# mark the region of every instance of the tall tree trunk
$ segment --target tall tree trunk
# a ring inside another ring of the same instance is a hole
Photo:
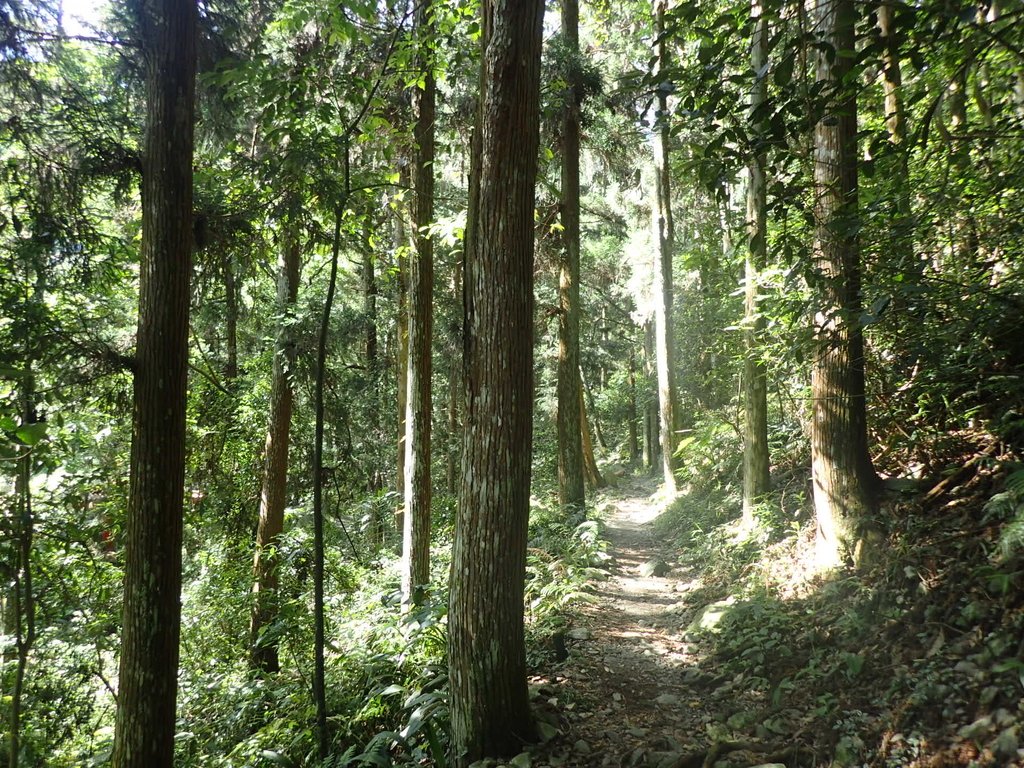
[[[452,765],[462,768],[486,756],[502,757],[515,754],[536,735],[527,696],[524,630],[524,589],[530,489],[533,394],[533,291],[534,199],[539,139],[539,85],[543,1],[530,0],[514,3],[484,0],[482,10],[482,84],[478,122],[480,149],[471,190],[471,213],[467,238],[465,329],[465,426],[462,481],[452,561],[448,643],[451,695]]]
[[[253,570],[253,603],[250,626],[250,662],[253,667],[265,672],[279,671],[278,642],[275,635],[260,637],[276,619],[279,611],[278,540],[283,531],[286,502],[291,423],[294,397],[293,382],[295,359],[295,343],[289,318],[294,314],[299,281],[301,247],[295,221],[287,221],[278,260],[277,303],[282,319],[278,328],[273,365],[269,413]]]
[[[16,465],[15,495],[17,500],[12,523],[16,551],[10,595],[12,610],[11,633],[14,639],[15,677],[10,696],[9,768],[19,768],[21,754],[20,737],[25,682],[31,653],[36,639],[36,601],[33,583],[33,565],[32,561],[35,524],[32,502],[31,483],[33,472],[35,442],[26,438]],[[21,429],[30,428],[38,422],[34,368],[38,350],[37,331],[30,319],[38,316],[44,301],[43,273],[36,267],[34,296],[27,302],[24,314],[26,321],[17,335],[22,338],[24,367],[21,378]],[[31,279],[31,266],[27,275]]]
[[[672,311],[673,295],[673,265],[674,231],[672,212],[669,155],[669,117],[667,95],[668,87],[659,87],[657,93],[658,113],[656,117],[657,124],[653,133],[653,150],[655,166],[655,204],[653,208],[653,218],[656,255],[654,271],[655,335],[656,362],[659,398],[659,437],[665,486],[671,493],[676,491],[675,469],[676,423],[678,416],[675,411],[676,400],[674,362],[674,345]],[[669,64],[665,28],[666,0],[656,0],[657,66],[659,74],[667,71]]]
[[[604,451],[609,451],[608,445],[605,439],[598,414],[592,389],[588,384],[586,379],[583,374],[583,370],[580,366],[579,371],[580,383],[587,409],[590,411],[594,425],[594,433],[600,448]],[[585,426],[580,432],[586,432]]]
[[[847,77],[853,58],[826,55],[832,51],[854,51],[855,43],[854,26],[857,16],[854,0],[818,0],[815,9],[817,28],[824,44],[817,56],[817,76],[830,100],[829,107],[814,129],[815,231],[814,251],[816,310],[814,321],[815,354],[812,369],[811,392],[814,412],[811,437],[813,492],[818,530],[819,562],[827,567],[860,557],[858,542],[876,507],[876,479],[868,449],[866,421],[863,333],[860,323],[861,306],[860,263],[856,230],[859,222],[857,180],[856,97]]]
[[[894,5],[890,0],[886,0],[877,6],[877,24],[882,44],[882,67],[885,120],[890,142],[900,146],[906,138],[906,121],[902,90],[902,76],[897,31],[894,20]]]
[[[369,384],[369,406],[367,415],[368,429],[372,435],[377,436],[380,432],[380,404],[376,393],[380,384],[380,366],[378,348],[377,285],[375,273],[373,248],[371,243],[372,225],[367,220],[363,241],[362,285],[363,299],[363,312],[365,327],[364,349],[366,364],[367,380]],[[372,546],[377,547],[382,544],[384,535],[381,518],[381,512],[377,504],[369,504],[366,532]],[[383,482],[380,466],[370,467],[367,482],[368,493],[375,494],[381,490]]]
[[[629,396],[627,409],[628,433],[628,440],[630,463],[635,465],[641,454],[638,436],[638,418],[636,372],[636,355],[631,345],[628,357],[628,382]]]
[[[454,497],[458,490],[458,475],[457,468],[459,460],[459,399],[461,387],[461,363],[460,354],[461,348],[456,337],[453,341],[448,381],[448,400],[447,413],[448,443],[446,453],[446,487],[449,494]],[[457,252],[452,273],[452,296],[457,306],[461,306],[462,292],[463,255]]]
[[[561,216],[565,246],[561,253],[559,289],[559,336],[557,398],[557,427],[559,483],[559,502],[564,510],[582,509],[585,504],[583,452],[579,419],[580,378],[578,373],[580,364],[580,134],[579,93],[576,70],[579,47],[579,0],[561,0],[561,24],[569,70],[566,75],[565,101],[562,117]]]
[[[328,758],[329,740],[325,674],[326,621],[325,612],[325,557],[323,491],[324,472],[323,451],[325,423],[325,408],[324,395],[326,375],[326,357],[331,315],[336,287],[341,238],[342,209],[340,205],[335,212],[335,221],[328,287],[322,314],[318,338],[314,406],[313,493],[313,520],[314,526],[313,551],[314,611],[314,662],[313,695],[316,714],[316,727],[319,759],[322,763]],[[346,149],[346,198],[348,186],[348,157]]]
[[[434,216],[434,129],[436,88],[428,42],[433,32],[431,3],[427,0],[418,7],[416,20],[420,49],[419,65],[423,73],[423,86],[413,91],[413,106],[415,117],[414,135],[417,146],[415,173],[414,249],[409,263],[408,326],[408,356],[404,493],[405,508],[403,525],[402,604],[405,611],[422,602],[422,590],[428,586],[430,578],[431,470],[433,280],[434,276],[433,243],[428,231]]]
[[[598,489],[606,487],[607,483],[600,471],[596,461],[588,424],[586,405],[583,391],[581,387],[578,399],[579,419],[583,452],[583,457],[586,482],[593,488]]]
[[[146,71],[146,119],[142,160],[142,231],[139,316],[134,367],[133,435],[130,466],[123,621],[113,760],[114,768],[169,768],[173,764],[180,625],[181,556],[186,429],[187,345],[193,239],[192,216],[192,173],[197,14],[195,0],[146,0],[134,6]]]
[[[408,290],[408,236],[403,206],[398,206],[394,212],[394,243],[397,265],[398,295],[398,308],[396,322],[397,376],[397,461],[396,482],[403,490],[403,502],[396,511],[396,525],[398,533],[404,536],[404,487],[406,452],[406,426],[408,387],[408,364],[409,356],[408,335],[409,313]],[[409,186],[408,171],[402,170],[400,182],[403,187]]]
[[[649,319],[644,326],[644,389],[646,393],[644,411],[644,463],[650,473],[654,474],[659,455],[658,435],[659,431],[659,418],[658,395],[656,383],[655,340],[654,323]]]
[[[225,306],[226,359],[224,375],[230,387],[233,383],[238,376],[238,338],[237,333],[239,310],[238,288],[234,260],[230,254],[225,254],[223,262],[223,274],[225,293]]]
[[[747,197],[747,218],[748,250],[745,264],[744,351],[743,497],[742,504],[743,524],[749,526],[754,525],[754,508],[770,487],[767,417],[766,369],[763,360],[763,338],[765,322],[758,308],[759,277],[767,263],[767,216],[766,157],[764,146],[767,118],[761,114],[766,98],[766,70],[768,47],[768,22],[761,0],[752,0],[751,15],[754,25],[751,50],[751,63],[754,79],[750,96],[750,111],[758,144],[754,150],[749,169],[749,181]]]

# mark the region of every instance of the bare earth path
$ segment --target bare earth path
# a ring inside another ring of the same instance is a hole
[[[699,689],[706,682],[694,665],[699,661],[696,649],[685,642],[682,636],[695,606],[686,601],[686,595],[701,585],[696,569],[680,567],[654,536],[651,523],[661,510],[649,497],[657,486],[650,480],[627,479],[611,496],[615,508],[604,534],[614,559],[609,580],[596,584],[596,603],[580,609],[568,634],[569,657],[550,677],[541,691],[563,714],[562,734],[553,742],[543,764],[554,766],[672,766],[682,753],[694,751],[709,718]],[[657,562],[659,575],[645,575]]]

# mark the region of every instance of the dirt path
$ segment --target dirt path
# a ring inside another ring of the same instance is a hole
[[[671,765],[678,754],[692,750],[708,719],[700,694],[701,673],[694,666],[699,660],[696,649],[683,640],[686,622],[694,607],[686,601],[686,595],[700,586],[699,572],[678,566],[671,552],[663,552],[650,525],[661,510],[649,497],[656,487],[649,481],[629,480],[611,496],[615,507],[604,534],[614,559],[609,580],[596,584],[596,603],[580,609],[567,636],[569,657],[550,678],[542,693],[563,714],[562,734],[553,743],[543,765],[574,767]],[[657,565],[657,575],[646,575]]]

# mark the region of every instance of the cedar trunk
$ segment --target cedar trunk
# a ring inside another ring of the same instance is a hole
[[[514,3],[484,1],[483,6],[483,53],[478,134],[480,143],[471,185],[471,217],[468,227],[464,321],[465,422],[462,481],[450,580],[449,655],[453,765],[462,768],[486,756],[511,756],[536,735],[527,694],[524,631],[524,587],[530,490],[533,393],[533,294],[534,196],[539,138],[539,82],[543,2],[535,0]]]
[[[293,223],[288,223],[283,246],[279,256],[277,284],[277,303],[283,318],[278,329],[274,359],[269,412],[253,570],[253,604],[250,627],[251,666],[265,672],[279,671],[278,644],[276,636],[260,637],[276,619],[279,609],[278,540],[283,531],[287,492],[287,479],[291,421],[294,395],[292,378],[295,361],[295,345],[287,318],[293,314],[297,296],[300,265],[300,243]]]
[[[677,418],[674,364],[674,344],[672,310],[673,296],[673,263],[674,229],[672,213],[669,156],[669,117],[666,86],[657,90],[658,113],[656,117],[657,125],[653,135],[653,149],[655,169],[655,204],[653,208],[653,220],[656,255],[654,269],[655,341],[659,407],[659,438],[665,487],[672,493],[676,490],[675,470],[676,422]],[[666,1],[659,0],[655,10],[658,35],[657,54],[658,73],[664,72],[669,66],[665,30]]]
[[[430,4],[428,0],[418,8],[417,24],[421,47],[420,66],[423,71],[423,86],[414,90],[413,107],[416,116],[414,132],[417,148],[415,173],[414,248],[409,262],[408,305],[408,362],[405,431],[404,502],[402,580],[402,604],[406,610],[422,601],[421,589],[429,585],[431,509],[431,461],[433,280],[434,276],[433,243],[428,231],[434,215],[434,128],[436,87],[427,43],[432,33]]]
[[[581,438],[580,410],[577,404],[580,398],[580,283],[580,190],[579,173],[580,151],[580,118],[575,71],[570,71],[567,76],[562,122],[561,214],[564,233],[564,248],[561,255],[559,291],[559,339],[557,397],[557,421],[559,488],[559,501],[563,509],[582,509],[585,504],[583,444]],[[562,34],[571,68],[575,66],[579,45],[579,0],[561,0]]]
[[[858,222],[856,103],[854,92],[846,83],[852,59],[847,55],[830,56],[824,49],[818,54],[817,75],[830,99],[829,107],[814,129],[815,237],[814,243],[816,311],[814,323],[815,352],[811,384],[813,415],[811,437],[813,492],[818,529],[819,561],[826,568],[858,557],[860,535],[876,510],[875,490],[877,481],[868,450],[866,422],[863,332],[859,321],[861,310]],[[854,52],[856,8],[852,0],[818,0],[815,10],[817,24],[827,48],[842,52]]]
[[[185,454],[188,322],[192,265],[192,172],[197,14],[195,0],[147,0],[135,6],[146,73],[146,117],[142,165],[142,233],[139,314],[134,370],[133,431],[127,525],[123,620],[113,764],[117,768],[169,768],[173,765],[180,626],[181,556]]]
[[[743,445],[743,523],[750,527],[754,522],[754,509],[758,501],[770,488],[767,419],[766,371],[762,350],[765,321],[758,309],[759,274],[764,270],[767,259],[767,221],[766,156],[763,147],[758,144],[754,151],[749,170],[750,175],[747,200],[748,253],[745,266],[744,342],[745,350],[743,380],[744,406]],[[755,74],[750,96],[750,110],[754,126],[755,141],[761,142],[765,134],[765,119],[760,117],[766,97],[766,82],[762,73],[767,61],[768,39],[768,23],[760,0],[752,0],[751,17],[755,20],[751,51],[752,70]]]

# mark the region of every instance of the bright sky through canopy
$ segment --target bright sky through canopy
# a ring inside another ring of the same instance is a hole
[[[101,20],[109,4],[106,0],[63,0],[62,4],[63,10],[63,21],[65,32],[70,35],[85,35],[94,34],[97,28],[101,28]]]

